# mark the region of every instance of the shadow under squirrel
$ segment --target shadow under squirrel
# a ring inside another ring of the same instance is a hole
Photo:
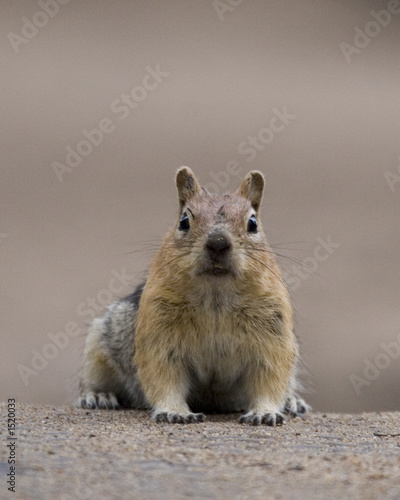
[[[238,421],[255,424],[278,425],[283,423],[285,414],[292,416],[305,416],[309,406],[297,396],[296,366],[298,358],[298,344],[293,331],[292,313],[289,296],[276,261],[268,246],[261,224],[259,211],[264,187],[264,176],[258,171],[249,172],[235,193],[222,195],[210,194],[200,186],[190,168],[182,167],[177,171],[176,182],[179,198],[179,215],[176,223],[167,234],[150,267],[146,281],[130,295],[111,304],[105,316],[94,320],[87,335],[84,366],[81,373],[79,407],[116,409],[120,406],[139,409],[152,409],[152,419],[158,422],[183,423],[204,421],[204,413],[243,411]]]

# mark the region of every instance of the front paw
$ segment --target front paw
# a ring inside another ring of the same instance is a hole
[[[311,407],[302,399],[294,397],[289,397],[286,401],[282,412],[293,418],[298,417],[304,419],[307,413],[310,411]]]
[[[90,391],[81,395],[77,402],[77,406],[88,409],[112,409],[116,410],[120,408],[120,405],[115,394],[111,393],[98,393]]]
[[[274,411],[263,413],[261,412],[251,411],[239,417],[239,423],[249,423],[253,425],[259,425],[264,424],[270,426],[282,425],[284,422],[284,418],[282,414],[278,412],[272,412]]]
[[[152,420],[158,423],[166,422],[167,423],[179,423],[183,424],[203,422],[205,419],[205,415],[201,413],[179,413],[163,411],[157,410],[152,411]]]

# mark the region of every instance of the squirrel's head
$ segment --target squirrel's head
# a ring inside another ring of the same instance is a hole
[[[199,184],[190,168],[182,166],[177,173],[176,178],[179,200],[179,216],[172,234],[174,247],[182,251],[181,265],[185,262],[192,275],[219,278],[226,276],[236,277],[241,275],[243,271],[262,265],[264,259],[262,255],[267,249],[266,241],[261,225],[259,212],[264,188],[264,175],[258,171],[252,171],[247,174],[239,187],[234,193],[221,195],[211,194]]]

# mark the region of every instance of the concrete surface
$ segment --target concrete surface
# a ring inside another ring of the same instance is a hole
[[[237,424],[237,415],[209,415],[205,423],[188,425],[152,423],[145,412],[131,411],[92,411],[64,407],[17,405],[17,459],[16,494],[8,494],[5,485],[7,446],[1,446],[2,480],[1,498],[34,499],[155,499],[285,499],[400,499],[400,413],[327,414],[313,413],[304,421],[295,419],[278,428],[256,427]],[[2,444],[6,442],[6,405],[2,404]]]

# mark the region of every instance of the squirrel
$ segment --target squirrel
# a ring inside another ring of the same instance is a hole
[[[211,194],[199,184],[190,167],[181,167],[175,176],[179,200],[179,212],[177,222],[166,235],[150,266],[146,280],[136,288],[132,294],[111,304],[103,318],[95,318],[89,329],[84,352],[85,358],[80,379],[80,396],[77,404],[81,407],[107,409],[129,408],[151,410],[151,419],[157,422],[187,423],[204,421],[205,413],[243,412],[238,422],[272,426],[284,424],[284,415],[304,417],[310,408],[297,394],[299,386],[296,375],[299,353],[298,343],[293,331],[292,311],[289,296],[276,260],[268,245],[260,220],[260,207],[265,183],[263,174],[258,171],[249,171],[234,194]]]

